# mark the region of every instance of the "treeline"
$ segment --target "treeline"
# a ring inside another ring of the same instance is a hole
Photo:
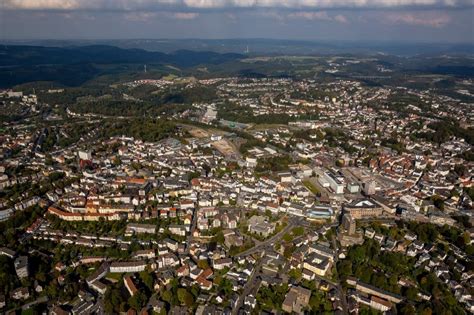
[[[7,220],[0,223],[0,229],[2,232],[0,235],[0,247],[6,246],[7,247],[16,247],[13,245],[17,245],[18,240],[17,236],[21,229],[25,228],[31,224],[39,217],[43,215],[44,211],[41,207],[37,206],[33,206],[21,211],[17,211]]]
[[[81,222],[71,222],[62,220],[56,216],[52,215],[47,215],[47,218],[51,225],[51,228],[55,230],[60,230],[65,232],[73,230],[82,233],[101,235],[111,235],[120,236],[124,233],[127,223],[125,220],[109,221],[103,221]]]
[[[432,123],[427,126],[435,132],[422,132],[415,134],[415,138],[422,138],[435,143],[441,144],[449,140],[453,136],[464,139],[468,143],[471,145],[474,145],[474,128],[469,128],[465,129],[459,126],[459,123],[450,119],[448,119],[441,121]]]
[[[369,239],[364,242],[364,244],[351,247],[348,252],[347,257],[342,261],[338,262],[337,267],[339,275],[344,281],[350,276],[354,276],[364,282],[393,293],[399,294],[405,297],[408,301],[397,305],[398,314],[431,314],[435,309],[438,314],[462,314],[466,313],[446,286],[442,284],[434,274],[421,268],[414,268],[415,259],[398,252],[381,251],[380,245],[375,240]],[[401,287],[398,283],[398,279],[402,277],[415,280],[419,286]],[[417,294],[421,292],[432,294],[432,299],[425,302],[421,301]],[[412,305],[415,301],[416,308]]]
[[[211,87],[201,86],[195,86],[190,88],[186,88],[182,86],[171,88],[163,92],[154,94],[150,94],[144,97],[144,100],[148,101],[152,103],[161,104],[188,104],[206,102],[210,102],[214,101],[217,97],[215,89]]]
[[[172,122],[164,120],[156,119],[134,118],[136,119],[120,120],[113,120],[115,121],[108,120],[104,121],[103,126],[99,132],[99,137],[108,138],[116,136],[127,136],[149,142],[154,142],[173,136],[177,130],[176,125]]]
[[[256,168],[255,169],[256,172],[266,172],[270,171],[274,172],[281,171],[285,171],[289,169],[289,164],[291,164],[292,160],[290,156],[286,155],[281,155],[283,156],[277,156],[269,158],[264,158],[258,159]]]
[[[151,115],[149,116],[180,112],[186,110],[187,108],[180,105],[169,104],[165,105],[161,104],[156,104],[149,102],[142,102],[108,99],[102,99],[89,102],[83,102],[75,104],[70,107],[72,111],[87,114],[89,113],[107,116],[140,116]]]
[[[54,105],[58,104],[61,105],[67,105],[76,103],[77,99],[83,97],[87,97],[91,96],[94,97],[98,97],[102,95],[106,94],[110,91],[108,89],[92,88],[79,87],[75,88],[66,88],[63,92],[59,93],[50,93],[41,91],[37,92],[39,102]],[[23,90],[28,93],[33,93],[33,87],[29,87]],[[51,90],[58,87],[51,83]],[[38,88],[36,86],[36,91]]]
[[[91,113],[109,116],[141,116],[150,115],[173,114],[181,112],[191,108],[192,103],[212,102],[216,97],[215,90],[207,87],[195,87],[191,88],[174,88],[158,93],[151,93],[142,97],[141,101],[133,100],[125,100],[116,96],[109,98],[103,98],[99,99],[95,98],[89,101],[82,101],[71,106],[71,110],[80,113]]]
[[[90,129],[84,124],[70,125],[63,129],[67,135],[66,137],[58,128],[52,127],[47,127],[44,140],[41,145],[41,150],[44,152],[48,152],[54,150],[56,146],[63,148],[67,147],[78,142],[82,136],[86,134]]]

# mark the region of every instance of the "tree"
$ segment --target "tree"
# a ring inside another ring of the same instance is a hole
[[[418,290],[414,287],[410,287],[406,289],[405,295],[409,300],[416,301],[418,299],[417,294],[418,294]]]
[[[304,235],[305,230],[304,229],[303,227],[294,227],[292,230],[293,235],[296,237]]]
[[[291,242],[293,239],[292,235],[288,233],[285,233],[282,238],[285,242]]]
[[[464,176],[467,172],[467,167],[465,165],[461,164],[456,164],[454,167],[454,172],[459,176]]]
[[[223,292],[226,296],[232,293],[233,291],[233,284],[230,280],[226,278],[222,278],[222,279],[219,284],[218,289],[219,292]]]
[[[407,315],[415,314],[416,312],[414,306],[408,303],[407,303],[403,305],[402,306],[400,309],[400,314]]]
[[[205,260],[199,260],[197,266],[198,264],[198,267],[202,269],[206,269],[209,268],[209,264],[207,260],[203,259]]]
[[[444,209],[444,200],[441,196],[437,195],[433,195],[431,198],[431,199],[433,202],[434,206],[443,211]]]
[[[177,293],[179,302],[189,307],[192,307],[194,302],[194,298],[192,294],[187,291],[186,289],[182,288],[178,288]]]
[[[224,235],[222,231],[219,231],[212,239],[212,241],[220,244],[224,244],[225,240],[225,239]]]
[[[292,269],[288,274],[290,277],[296,280],[300,280],[302,277],[302,271],[299,269]]]
[[[145,271],[143,271],[139,273],[139,276],[141,280],[146,286],[150,291],[154,291],[153,290],[154,281],[152,276],[149,272]]]
[[[432,309],[429,307],[425,307],[419,311],[419,314],[422,315],[432,315]]]
[[[146,295],[143,291],[137,291],[134,296],[129,298],[128,303],[132,308],[138,311],[140,311],[146,303],[148,300],[147,296]]]
[[[120,310],[120,305],[122,301],[120,291],[121,290],[116,287],[112,287],[111,289],[106,291],[105,298],[104,297],[105,306],[104,304],[105,308],[107,314],[118,313]]]
[[[122,161],[121,161],[120,157],[115,157],[113,161],[113,165],[116,166],[117,166],[121,165]]]
[[[161,296],[164,301],[172,305],[173,300],[173,296],[171,292],[167,290],[163,292]]]

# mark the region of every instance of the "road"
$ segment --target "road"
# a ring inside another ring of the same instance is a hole
[[[193,213],[193,218],[191,223],[190,232],[190,233],[187,238],[186,243],[185,255],[188,255],[189,253],[191,241],[192,241],[194,232],[196,228],[197,224],[197,216],[198,218],[197,211],[199,210],[195,209]]]
[[[257,279],[258,274],[259,275],[262,264],[262,260],[260,258],[248,280],[244,287],[242,292],[239,297],[235,307],[234,307],[232,311],[232,315],[237,315],[238,311],[242,306],[245,298],[247,296],[259,287],[261,281]],[[252,248],[245,251],[235,256],[237,257],[250,255],[257,252],[261,252],[265,253],[265,247],[270,245],[272,248],[274,243],[281,238],[284,234],[288,232],[294,227],[296,222],[290,220],[286,227],[276,234],[268,239],[260,243]],[[255,294],[257,292],[253,292]]]
[[[257,279],[258,274],[259,275],[262,264],[262,260],[260,259],[253,271],[244,287],[242,292],[239,297],[235,307],[232,310],[232,315],[237,315],[238,311],[242,306],[244,302],[245,297],[252,293],[252,290],[256,290],[260,285],[260,280]],[[257,293],[253,291],[254,295]]]
[[[250,255],[263,250],[263,248],[269,245],[273,246],[274,242],[281,238],[284,234],[288,232],[295,226],[293,222],[289,222],[286,227],[276,234],[268,239],[245,251],[238,254],[234,257],[238,257]]]
[[[47,296],[43,296],[33,301],[22,306],[21,309],[24,311],[28,309],[37,304],[45,303],[48,302],[48,298]]]
[[[337,290],[339,295],[343,310],[344,314],[348,314],[348,308],[347,297],[342,288],[340,281],[336,282],[329,281],[328,279],[324,279],[334,286]],[[333,248],[335,249],[336,253],[334,260],[334,264],[338,264],[337,263],[339,256],[339,247],[337,243],[336,237],[333,233],[331,239],[331,240]]]

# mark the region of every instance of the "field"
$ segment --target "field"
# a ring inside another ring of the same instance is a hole
[[[194,127],[188,130],[188,131],[193,137],[200,138],[206,138],[210,136],[210,134],[205,130],[200,128],[196,128]]]
[[[227,156],[233,155],[238,153],[237,149],[230,143],[226,140],[222,140],[224,139],[213,142],[212,144],[216,149],[224,155]]]

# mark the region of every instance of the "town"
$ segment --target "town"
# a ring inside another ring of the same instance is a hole
[[[220,77],[204,79],[172,77],[129,81],[109,85],[103,95],[85,95],[71,89],[4,90],[0,95],[1,110],[15,116],[15,120],[2,120],[0,176],[0,312],[10,313],[47,310],[51,314],[319,314],[468,314],[474,312],[473,176],[473,104],[464,99],[401,86],[369,86],[350,78],[325,82],[314,79]],[[142,115],[148,101],[170,91],[193,95],[189,104],[170,106]],[[334,61],[326,71],[334,73],[351,61]],[[472,81],[458,81],[459,85],[472,86]],[[118,102],[113,110],[106,106],[111,101]],[[69,93],[78,97],[72,102]]]

